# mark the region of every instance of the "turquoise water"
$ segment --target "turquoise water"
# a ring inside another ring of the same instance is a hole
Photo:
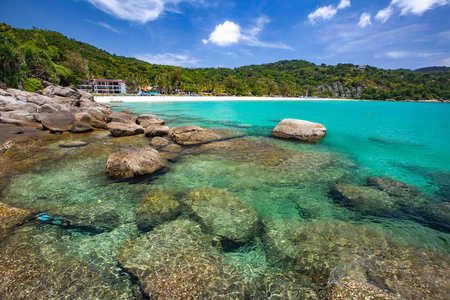
[[[196,124],[207,127],[220,128],[236,128],[251,136],[269,136],[271,131],[281,119],[292,118],[307,120],[324,124],[327,128],[327,135],[316,148],[349,156],[353,161],[370,174],[391,177],[431,191],[439,188],[432,179],[434,173],[450,173],[450,157],[448,153],[450,146],[450,108],[449,104],[364,101],[270,101],[214,102],[195,102],[127,103],[118,105],[114,110],[129,109],[137,113],[151,113],[159,115],[175,125]]]
[[[430,217],[427,211],[380,212],[354,209],[335,200],[330,193],[334,185],[341,184],[364,187],[368,176],[384,176],[405,182],[420,189],[423,194],[410,202],[426,201],[434,212],[449,201],[450,181],[450,160],[447,153],[450,148],[450,106],[445,104],[343,101],[293,101],[237,102],[196,102],[132,103],[114,104],[113,111],[129,109],[135,114],[148,113],[159,115],[171,127],[191,124],[213,129],[238,138],[229,140],[225,147],[211,148],[207,145],[185,148],[177,155],[171,154],[169,167],[156,175],[130,180],[113,180],[106,175],[105,166],[108,155],[122,148],[147,146],[150,140],[144,136],[113,138],[103,131],[79,136],[88,146],[77,148],[60,148],[58,143],[44,147],[41,151],[51,158],[29,172],[12,176],[0,202],[35,211],[36,217],[10,233],[0,244],[0,255],[17,258],[18,272],[5,275],[0,262],[0,278],[19,278],[9,295],[17,295],[30,286],[36,298],[125,299],[140,299],[142,290],[148,295],[178,294],[177,284],[171,283],[172,289],[152,290],[151,286],[164,286],[172,277],[147,285],[140,281],[161,279],[162,274],[181,274],[188,278],[204,278],[233,288],[236,298],[267,299],[269,294],[279,292],[279,299],[302,299],[309,295],[325,298],[324,284],[344,274],[337,274],[342,268],[358,272],[365,267],[354,266],[355,261],[369,267],[364,273],[391,279],[382,289],[389,289],[408,299],[396,285],[410,287],[423,283],[422,290],[434,285],[448,271],[450,234],[442,228],[436,228],[420,218]],[[238,248],[222,249],[199,247],[198,253],[192,253],[176,240],[183,238],[187,245],[214,241],[212,235],[199,229],[186,213],[181,213],[176,221],[167,221],[150,232],[144,232],[137,227],[136,207],[149,191],[161,190],[182,202],[193,189],[207,187],[224,190],[255,210],[260,218],[263,229],[254,239]],[[322,123],[327,127],[327,134],[321,142],[312,144],[270,138],[270,132],[283,118],[296,118]],[[139,265],[133,267],[133,259],[120,261],[123,245],[136,249]],[[190,241],[189,233],[180,233],[177,224],[190,225],[199,230]],[[445,300],[445,285],[424,296]],[[397,271],[415,276],[411,283],[406,276],[398,277]],[[33,275],[21,278],[22,265],[26,274],[36,274],[37,280],[32,282]],[[423,265],[429,265],[430,273],[421,273]],[[149,267],[144,276],[134,269],[144,269]],[[46,287],[38,282],[55,282]],[[216,273],[203,274],[205,268]],[[442,255],[436,263],[433,255]],[[37,261],[29,266],[27,261]],[[143,244],[147,238],[151,243]]]

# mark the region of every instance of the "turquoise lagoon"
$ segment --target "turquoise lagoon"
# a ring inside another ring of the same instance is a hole
[[[122,103],[113,105],[114,112],[129,109],[135,114],[149,113],[158,115],[171,127],[193,124],[227,133],[257,144],[260,148],[254,156],[247,153],[197,151],[195,147],[187,149],[174,159],[166,170],[153,176],[129,181],[119,181],[108,178],[104,172],[107,156],[122,147],[149,145],[149,140],[142,137],[113,139],[103,132],[82,137],[89,143],[87,147],[64,149],[55,144],[43,150],[56,158],[28,173],[14,176],[0,201],[5,203],[41,212],[38,218],[15,230],[3,245],[4,253],[11,253],[18,249],[35,248],[44,261],[64,274],[68,267],[78,269],[89,268],[91,273],[74,281],[72,289],[64,288],[76,298],[123,299],[139,298],[135,279],[118,265],[116,258],[122,242],[142,235],[135,223],[134,208],[149,190],[160,190],[181,197],[194,188],[209,187],[225,189],[255,209],[259,214],[263,223],[273,231],[280,231],[293,222],[302,228],[336,222],[358,226],[402,245],[445,255],[450,254],[450,234],[444,230],[436,230],[403,215],[386,216],[359,212],[334,201],[330,195],[330,187],[337,183],[364,186],[368,176],[383,176],[404,182],[415,187],[438,205],[450,201],[450,105],[438,103],[408,103],[364,101],[233,101],[227,102],[206,101],[202,102],[178,102]],[[259,238],[251,243],[222,254],[226,262],[236,267],[247,281],[271,272],[275,267],[270,263],[264,243]],[[324,124],[328,133],[321,142],[312,144],[271,138],[270,133],[280,120],[287,118],[303,119]],[[273,163],[271,156],[277,156],[275,148],[286,152],[279,163]],[[305,280],[305,287],[320,293],[311,278]],[[327,249],[321,245],[311,245],[319,254]],[[51,295],[42,287],[36,295]],[[311,232],[327,232],[315,228]],[[329,241],[340,238],[330,236]],[[322,253],[324,257],[333,253]]]

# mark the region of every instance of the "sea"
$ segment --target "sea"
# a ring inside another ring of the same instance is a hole
[[[162,190],[180,200],[196,188],[211,188],[223,190],[255,210],[261,219],[262,233],[249,243],[228,248],[224,245],[219,254],[222,260],[236,269],[245,282],[253,282],[274,273],[302,277],[299,293],[307,290],[321,298],[331,280],[330,273],[340,266],[335,257],[346,256],[328,244],[348,243],[352,249],[362,249],[368,253],[372,245],[378,254],[385,251],[387,260],[394,256],[390,251],[399,251],[396,246],[417,250],[417,256],[408,255],[413,266],[424,253],[450,256],[448,224],[441,226],[440,219],[429,213],[428,207],[447,209],[447,223],[450,195],[450,104],[440,103],[392,102],[378,101],[205,101],[191,102],[133,102],[111,104],[113,111],[131,110],[133,115],[154,114],[163,119],[169,127],[196,125],[219,132],[228,139],[229,148],[187,147],[169,158],[170,166],[154,175],[130,180],[111,179],[104,173],[108,155],[123,148],[149,146],[150,138],[136,137],[112,138],[106,131],[79,136],[88,145],[77,148],[63,148],[59,143],[47,146],[35,155],[45,155],[46,159],[30,171],[12,176],[0,202],[37,212],[36,218],[21,226],[3,241],[3,255],[20,250],[25,261],[16,260],[37,272],[36,267],[28,266],[29,251],[42,258],[42,269],[54,268],[65,283],[70,276],[71,288],[61,281],[45,289],[45,279],[34,282],[44,286],[33,291],[39,296],[71,295],[75,298],[94,299],[139,299],[143,288],[141,278],[116,260],[125,244],[154,232],[161,234],[164,230],[142,231],[136,224],[136,208],[149,191]],[[367,188],[369,178],[388,178],[412,193],[405,196],[405,189],[393,192],[397,197],[411,201],[396,209],[377,204],[353,203],[336,198],[333,189],[337,185]],[[323,124],[327,128],[326,137],[315,143],[275,139],[270,132],[281,120],[287,118],[300,119]],[[375,237],[349,238],[350,232],[371,232]],[[158,236],[160,242],[149,248],[154,249],[173,242]],[[369,259],[355,250],[351,259]],[[308,254],[309,262],[298,259],[299,253]],[[293,230],[300,230],[295,240],[287,234]],[[143,294],[158,295],[147,286]],[[55,272],[44,272],[46,278],[53,278]],[[407,207],[416,205],[419,209],[412,211]],[[165,253],[168,260],[177,256]],[[386,264],[386,268],[394,268],[392,264]],[[190,218],[182,214],[179,218]]]

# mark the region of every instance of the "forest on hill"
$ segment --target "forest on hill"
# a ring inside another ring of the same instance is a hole
[[[368,66],[361,67],[354,64],[318,65],[302,60],[282,61],[259,65],[250,65],[232,69],[224,68],[188,68],[151,64],[137,59],[114,55],[88,44],[68,38],[57,32],[35,28],[31,29],[19,29],[0,22],[0,79],[6,86],[34,91],[42,87],[41,80],[66,85],[76,85],[89,78],[108,78],[125,80],[133,86],[162,86],[169,93],[204,93],[238,95],[253,95],[257,96],[268,95],[329,97],[383,100],[391,99],[398,100],[450,100],[450,68],[442,67],[430,67],[414,71],[406,69],[386,70]]]

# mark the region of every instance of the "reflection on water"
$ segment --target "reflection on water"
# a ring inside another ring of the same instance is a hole
[[[143,293],[153,299],[184,299],[188,297],[204,299],[349,299],[355,291],[366,297],[421,299],[449,299],[450,235],[412,217],[413,213],[424,218],[434,216],[447,223],[448,215],[436,213],[449,208],[441,195],[446,195],[448,177],[430,172],[429,180],[437,180],[438,191],[425,194],[416,189],[378,189],[367,184],[368,171],[359,167],[351,156],[333,151],[321,144],[302,144],[271,139],[257,134],[268,130],[263,126],[245,126],[228,121],[209,124],[241,135],[244,130],[247,136],[216,143],[186,148],[175,158],[169,168],[157,176],[130,181],[117,181],[106,177],[105,166],[107,155],[123,147],[148,145],[149,140],[142,137],[113,138],[100,134],[79,136],[89,144],[80,148],[61,148],[56,144],[45,148],[46,160],[34,169],[12,177],[3,193],[2,202],[32,211],[35,217],[7,233],[0,242],[0,298],[5,299],[140,299]],[[136,215],[147,195],[153,195],[150,203],[160,203],[157,197],[167,197],[180,204],[145,210],[147,214],[158,214],[158,223],[153,226],[138,226]],[[372,195],[382,195],[389,205],[385,209],[395,213],[379,214],[379,203],[370,202]],[[231,243],[236,235],[236,224],[247,233],[245,242]],[[337,201],[332,191],[337,186],[350,187],[340,193],[346,197],[346,202]],[[418,209],[406,210],[399,193],[405,193],[412,202],[407,205]],[[192,123],[194,119],[177,117],[177,124]],[[171,214],[173,207],[181,208],[181,213]],[[390,142],[385,140],[375,140],[376,144]],[[230,217],[223,220],[218,211]],[[248,217],[257,212],[258,220]]]

